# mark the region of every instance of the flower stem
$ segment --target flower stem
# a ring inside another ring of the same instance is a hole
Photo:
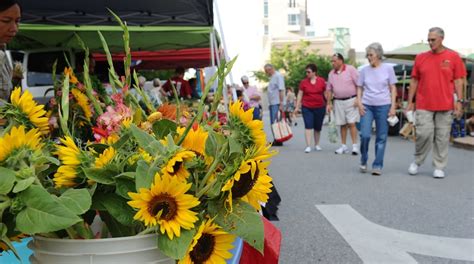
[[[138,235],[144,235],[148,234],[153,233],[156,231],[156,228],[152,227],[150,227],[137,234]]]

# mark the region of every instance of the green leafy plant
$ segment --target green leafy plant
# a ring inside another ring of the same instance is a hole
[[[285,85],[298,89],[300,81],[306,77],[305,72],[305,68],[308,63],[315,63],[318,69],[317,75],[326,79],[332,67],[330,61],[330,57],[319,55],[317,50],[311,50],[309,47],[310,43],[306,41],[301,41],[297,47],[287,45],[282,48],[272,48],[270,63],[278,70],[283,70],[285,73]],[[263,71],[257,71],[253,73],[257,79],[261,81],[267,82],[268,78]]]

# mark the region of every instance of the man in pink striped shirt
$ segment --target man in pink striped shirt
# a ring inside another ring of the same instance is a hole
[[[340,126],[341,141],[342,145],[334,152],[337,154],[349,153],[349,149],[346,145],[347,132],[347,128],[349,128],[353,144],[352,149],[352,155],[358,155],[359,151],[357,144],[357,129],[355,123],[359,121],[360,117],[356,103],[358,71],[352,66],[344,63],[344,58],[339,52],[333,55],[331,60],[333,69],[329,74],[327,85],[328,98],[333,98],[334,105],[332,102],[328,102],[327,107],[327,112],[330,113],[334,109],[334,119],[336,125]]]

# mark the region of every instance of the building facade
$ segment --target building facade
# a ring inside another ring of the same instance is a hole
[[[269,61],[272,47],[280,48],[288,45],[297,47],[301,40],[308,41],[310,44],[309,48],[312,50],[317,50],[320,55],[331,55],[335,52],[340,52],[346,56],[350,48],[350,33],[348,28],[340,28],[330,29],[327,36],[317,37],[314,25],[308,15],[308,0],[263,0],[263,14],[262,24],[263,28],[262,49],[262,60],[264,63]]]

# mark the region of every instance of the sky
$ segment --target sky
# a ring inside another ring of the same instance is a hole
[[[435,26],[443,28],[445,32],[444,46],[457,50],[471,49],[474,54],[474,0],[451,0],[447,1],[433,0],[342,0],[335,1],[327,0],[308,0],[308,14],[314,25],[317,36],[327,36],[328,28],[339,27],[346,27],[350,29],[351,37],[351,46],[358,51],[363,51],[371,42],[380,42],[385,50],[388,51],[422,41],[426,42],[428,29]],[[257,69],[262,64],[260,54],[262,46],[263,24],[263,0],[240,0],[236,1],[222,0],[215,0],[217,3],[227,52],[229,57],[240,56],[233,70],[234,80],[238,80],[242,74],[250,74],[249,70]],[[218,18],[216,17],[215,23],[220,33]],[[271,0],[269,0],[271,9]]]

